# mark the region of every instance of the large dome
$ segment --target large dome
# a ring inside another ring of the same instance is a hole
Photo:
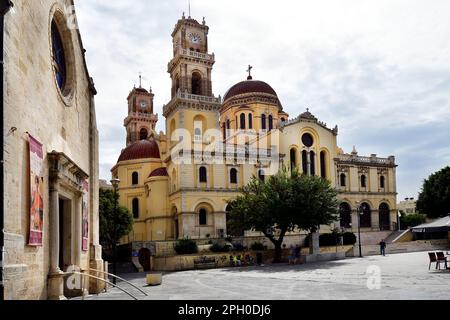
[[[149,140],[151,141],[145,140],[137,141],[123,150],[118,160],[118,162],[126,161],[130,160],[143,159],[149,158],[160,159],[160,153],[159,148],[155,140]]]
[[[240,82],[229,89],[224,98],[224,102],[238,95],[252,93],[260,93],[269,94],[277,97],[277,93],[275,91],[270,85],[265,82],[256,80],[250,80]]]

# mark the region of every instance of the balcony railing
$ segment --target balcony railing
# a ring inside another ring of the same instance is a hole
[[[130,114],[129,112],[129,117],[137,117],[144,118],[152,120],[158,121],[158,115],[148,113],[132,112]]]
[[[176,52],[175,54],[175,58],[177,58],[179,56],[185,56],[189,57],[198,58],[210,61],[214,61],[215,57],[215,55],[213,54],[211,55],[206,53],[202,53],[186,49],[179,48]]]
[[[368,157],[364,156],[360,156],[349,154],[344,154],[342,155],[338,155],[338,160],[344,162],[350,162],[368,164],[392,165],[395,165],[395,157],[392,156],[387,158],[381,158],[374,156]]]

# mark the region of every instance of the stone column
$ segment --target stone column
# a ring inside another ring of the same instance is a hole
[[[59,194],[57,188],[57,186],[53,186],[50,190],[50,215],[51,219],[50,228],[50,236],[51,244],[50,257],[50,261],[51,273],[60,273],[61,271],[59,267],[59,253],[60,249],[59,228]]]
[[[320,236],[319,232],[313,232],[312,234],[311,232],[310,247],[310,254],[315,255],[320,253],[319,234]]]
[[[60,270],[59,265],[60,235],[59,232],[59,195],[57,187],[57,182],[50,188],[50,242],[50,273],[48,277],[48,300],[65,300],[64,291],[64,281],[63,272]]]
[[[75,245],[74,256],[74,264],[81,269],[82,239],[82,197],[81,195],[77,195],[75,202],[74,225],[74,235],[75,239],[74,243]]]

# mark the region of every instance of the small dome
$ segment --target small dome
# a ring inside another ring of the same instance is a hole
[[[277,93],[275,91],[270,85],[263,81],[253,80],[249,77],[249,80],[240,82],[229,89],[227,93],[225,94],[224,101],[226,101],[237,95],[251,93],[261,93],[273,95],[277,97]]]
[[[163,167],[153,170],[149,176],[149,178],[156,177],[165,177],[169,176],[167,171],[166,168]]]
[[[154,139],[150,140],[151,141],[145,140],[137,141],[123,150],[118,160],[118,162],[126,161],[130,160],[143,159],[149,158],[160,159],[160,153],[158,145]]]

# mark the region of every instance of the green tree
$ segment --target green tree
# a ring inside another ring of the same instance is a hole
[[[337,220],[338,207],[337,192],[328,181],[318,177],[302,175],[297,171],[289,172],[285,169],[263,181],[255,177],[242,189],[242,194],[230,202],[231,210],[229,214],[230,235],[239,234],[244,230],[252,229],[263,233],[275,246],[274,262],[281,262],[282,244],[286,233],[293,231],[297,228],[311,232],[315,232],[320,225],[327,224]]]
[[[129,211],[126,207],[118,206],[116,212],[114,212],[114,200],[118,201],[119,196],[116,194],[116,199],[113,191],[100,189],[99,200],[99,218],[100,240],[101,244],[109,248],[118,243],[121,238],[126,235],[132,230],[133,222],[133,218]]]
[[[433,174],[427,179],[425,180],[417,202],[417,209],[420,213],[425,214],[430,218],[437,218],[442,217],[450,213],[450,166],[448,166]]]
[[[413,214],[407,215],[403,213],[401,213],[400,222],[400,224],[403,230],[413,227],[417,226],[426,222],[426,215],[422,214]]]

